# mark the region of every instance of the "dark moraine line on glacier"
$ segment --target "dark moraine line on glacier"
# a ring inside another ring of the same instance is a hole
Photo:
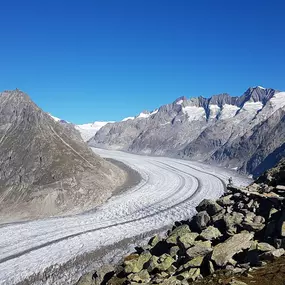
[[[50,241],[34,247],[27,249],[23,251],[6,257],[2,259],[0,259],[0,263],[2,263],[15,258],[19,257],[23,255],[39,249],[67,239],[75,237],[92,232],[93,232],[113,227],[120,225],[124,225],[133,222],[139,221],[157,215],[158,213],[162,213],[167,211],[172,208],[180,205],[188,201],[193,199],[201,190],[201,184],[200,179],[199,179],[193,175],[191,175],[188,173],[175,167],[167,165],[167,164],[160,162],[158,162],[158,163],[167,167],[173,170],[177,173],[180,172],[185,174],[188,176],[194,177],[198,182],[198,186],[196,190],[186,199],[176,204],[166,208],[158,212],[139,218],[117,223],[107,226],[89,230],[70,235],[57,239]],[[216,175],[210,174],[210,175],[211,175],[221,181],[225,188],[225,183],[218,177]],[[184,189],[184,184],[182,184],[177,191],[180,191],[183,187]],[[199,171],[209,175],[207,172],[201,171],[199,169]],[[198,169],[192,168],[196,170]]]

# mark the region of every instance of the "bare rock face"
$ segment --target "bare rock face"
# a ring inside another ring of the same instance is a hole
[[[106,200],[114,189],[124,182],[126,173],[93,153],[81,139],[79,134],[69,126],[56,122],[46,113],[33,103],[27,95],[19,90],[0,92],[0,205],[0,222],[41,217],[70,213],[75,213],[92,208]]]
[[[171,104],[165,105],[151,113],[142,113],[138,116],[118,123],[108,124],[99,130],[93,138],[89,140],[89,145],[94,146],[122,150],[136,153],[173,156],[189,159],[199,160],[220,165],[238,170],[244,173],[252,174],[256,177],[260,175],[266,170],[274,166],[285,154],[285,93],[269,88],[259,87],[249,88],[241,97],[233,97],[227,94],[214,95],[210,98],[199,97],[188,99],[184,97],[179,98]]]

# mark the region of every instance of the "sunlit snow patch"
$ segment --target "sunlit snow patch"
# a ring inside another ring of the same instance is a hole
[[[206,118],[205,111],[203,107],[189,106],[185,106],[187,107],[183,107],[182,110],[184,113],[188,115],[188,120],[191,121],[204,120]]]

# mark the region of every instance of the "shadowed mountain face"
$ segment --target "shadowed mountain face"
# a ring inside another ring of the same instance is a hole
[[[113,190],[125,181],[125,173],[117,167],[94,154],[80,138],[79,133],[68,124],[57,123],[46,113],[36,106],[25,93],[16,90],[0,93],[0,214],[2,222],[11,220],[10,216],[17,219],[40,217],[58,214],[75,213],[92,208],[109,198]]]
[[[108,124],[98,131],[94,137],[89,141],[89,145],[122,150],[138,153],[173,156],[204,161],[236,169],[244,173],[249,173],[257,176],[280,160],[284,154],[285,130],[285,93],[272,89],[266,89],[262,87],[249,88],[241,97],[232,97],[227,94],[216,95],[210,98],[201,97],[188,99],[184,97],[179,98],[171,104],[165,105],[151,113],[143,113],[135,118],[112,124]]]

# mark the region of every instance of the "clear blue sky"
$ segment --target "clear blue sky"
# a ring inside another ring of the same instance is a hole
[[[0,90],[19,88],[28,93],[39,106],[57,116],[76,123],[90,122],[96,120],[119,120],[127,116],[135,115],[145,109],[151,110],[163,104],[171,102],[183,95],[189,97],[202,95],[206,97],[226,91],[232,95],[240,95],[250,86],[260,85],[285,90],[285,1],[229,0],[162,0],[35,0],[1,1],[0,54]]]

